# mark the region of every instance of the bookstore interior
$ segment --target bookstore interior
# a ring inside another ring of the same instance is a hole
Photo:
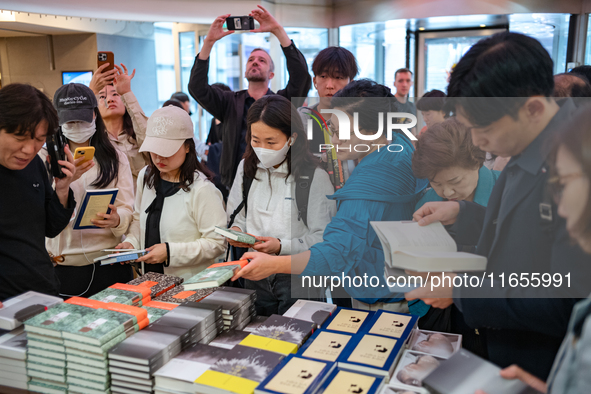
[[[587,0],[440,0],[188,1],[184,0],[68,1],[11,0],[0,3],[0,202],[0,394],[559,394],[591,393],[591,185],[591,106],[582,98],[591,96],[591,2]]]

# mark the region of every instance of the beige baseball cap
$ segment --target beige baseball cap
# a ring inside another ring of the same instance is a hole
[[[169,157],[175,154],[181,147],[186,139],[194,138],[193,125],[192,120],[185,110],[175,106],[171,105],[158,109],[152,113],[147,122],[146,138],[140,148],[139,152],[151,152],[163,157]]]

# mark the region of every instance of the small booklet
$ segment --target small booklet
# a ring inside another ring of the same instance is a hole
[[[370,221],[379,238],[383,248],[386,266],[419,272],[451,272],[482,271],[486,269],[487,261],[486,257],[474,254],[462,252],[457,252],[457,247],[455,242],[439,221],[426,226],[419,226],[417,222],[407,221]]]
[[[78,210],[74,223],[74,230],[91,229],[97,229],[98,227],[92,224],[91,220],[102,219],[96,215],[99,213],[104,213],[109,214],[110,210],[109,205],[115,202],[118,191],[118,189],[87,190]]]
[[[214,230],[217,233],[227,238],[239,242],[254,245],[257,241],[255,237],[249,234],[242,232],[216,226]]]

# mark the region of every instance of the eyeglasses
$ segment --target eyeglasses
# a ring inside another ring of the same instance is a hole
[[[569,180],[577,179],[584,175],[581,173],[570,173],[572,174],[561,175],[557,175],[553,176],[548,179],[548,187],[554,198],[555,202],[559,202],[562,197],[565,188],[568,183],[568,179]]]

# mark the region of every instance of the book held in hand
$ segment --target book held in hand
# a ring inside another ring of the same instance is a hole
[[[474,254],[462,252],[457,252],[457,247],[455,242],[439,221],[426,226],[419,226],[418,222],[406,221],[371,221],[370,223],[378,236],[383,248],[386,266],[419,272],[458,272],[481,271],[486,269],[487,261],[486,257]]]
[[[247,244],[254,245],[257,241],[255,237],[249,234],[242,232],[216,226],[214,230],[217,233],[229,239],[239,242]]]
[[[205,288],[219,287],[224,283],[229,280],[242,268],[249,262],[245,260],[237,261],[214,264],[190,278],[184,281],[183,285],[186,290],[193,290]]]
[[[113,189],[87,190],[79,206],[74,222],[73,229],[77,230],[88,229],[95,229],[100,228],[92,224],[91,220],[102,220],[102,218],[96,215],[99,213],[109,214],[110,210],[109,205],[114,204],[119,190],[115,188]]]

